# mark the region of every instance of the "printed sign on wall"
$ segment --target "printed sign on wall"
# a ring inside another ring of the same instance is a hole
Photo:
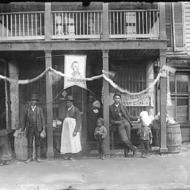
[[[148,93],[146,94],[134,95],[132,96],[124,94],[121,94],[121,98],[122,102],[125,106],[150,106],[151,102],[151,98],[149,94]],[[114,93],[110,93],[110,104],[114,103],[113,102],[113,97]]]
[[[86,55],[65,55],[64,73],[70,77],[65,77],[64,80],[64,89],[65,89],[72,86],[76,85],[82,88],[87,88],[86,85],[86,81],[83,79],[86,78]]]

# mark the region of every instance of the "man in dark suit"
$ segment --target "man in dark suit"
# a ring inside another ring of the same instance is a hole
[[[130,140],[131,134],[131,129],[132,123],[131,125],[130,117],[125,106],[121,104],[121,94],[117,92],[118,93],[115,93],[113,97],[114,102],[112,105],[111,104],[109,109],[110,113],[110,122],[112,126],[112,127],[116,127],[120,136],[121,139],[125,146],[125,155],[126,157],[129,149],[133,151],[133,156],[135,156],[136,151],[136,147],[132,144]]]
[[[26,134],[28,141],[28,160],[26,161],[27,163],[32,161],[33,159],[33,140],[35,136],[35,149],[36,155],[35,160],[38,162],[40,162],[40,133],[43,131],[45,131],[45,122],[42,108],[37,105],[38,99],[37,95],[36,94],[32,94],[31,100],[31,104],[26,110],[24,120],[24,126],[22,129],[23,131],[26,127]]]

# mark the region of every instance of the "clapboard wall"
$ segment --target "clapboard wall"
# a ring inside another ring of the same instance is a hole
[[[190,3],[188,2],[184,2],[183,6],[184,10],[184,25],[185,39],[185,43],[186,51],[189,55],[190,53]]]

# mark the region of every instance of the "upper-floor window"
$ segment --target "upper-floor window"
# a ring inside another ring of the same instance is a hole
[[[166,32],[168,43],[168,48],[173,50],[175,51],[179,51],[183,49],[184,45],[184,31],[183,27],[184,27],[183,21],[184,23],[183,14],[183,3],[181,2],[174,2],[172,3],[168,2],[165,4],[166,20]]]

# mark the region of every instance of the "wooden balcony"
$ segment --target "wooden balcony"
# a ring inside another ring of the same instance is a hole
[[[51,24],[51,31],[46,31],[44,30],[50,27],[45,27],[45,12],[30,12],[0,13],[0,41],[13,40],[26,40],[45,39],[45,32],[51,34],[51,40],[62,39],[69,40],[82,39],[93,40],[102,38],[103,12],[102,10],[91,10],[89,11],[51,11],[51,22],[47,24]],[[159,11],[155,9],[153,10],[109,10],[108,14],[109,23],[107,23],[107,27],[109,31],[109,38],[112,39],[116,38],[127,39],[159,39]]]
[[[44,37],[44,12],[17,12],[13,13],[0,13],[0,40],[25,40],[30,39],[28,40],[37,39],[43,39]]]
[[[154,39],[158,39],[159,37],[159,11],[157,10],[128,10],[120,11],[109,11],[109,37],[112,38],[119,38],[136,39],[143,38]]]
[[[79,11],[69,12],[63,11],[65,12],[52,12],[53,24],[53,39],[93,39],[100,39],[102,32],[102,12],[100,11]]]

